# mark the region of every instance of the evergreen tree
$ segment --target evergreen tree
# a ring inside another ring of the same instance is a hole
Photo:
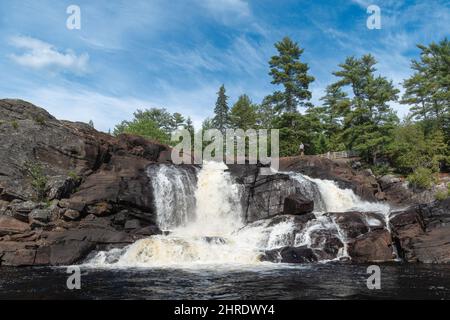
[[[255,129],[256,125],[257,117],[256,110],[256,106],[253,104],[248,96],[244,94],[239,97],[237,102],[233,106],[230,111],[230,124],[232,128],[237,129],[243,129],[244,131],[248,129]]]
[[[90,119],[88,125],[92,128],[94,128],[94,122],[91,120]]]
[[[272,97],[270,96],[266,96],[263,100],[261,104],[256,107],[257,109],[256,113],[257,119],[257,125],[261,128],[265,129],[269,129],[273,128],[273,122],[275,117],[277,113],[276,110],[276,106],[274,106]]]
[[[180,126],[184,125],[185,121],[185,118],[179,113],[175,113],[172,115],[173,121],[173,129],[175,130],[179,128]]]
[[[297,111],[297,107],[305,107],[310,106],[308,102],[312,96],[309,90],[310,83],[314,81],[314,78],[308,74],[309,68],[307,64],[300,61],[300,58],[304,51],[298,45],[289,38],[286,37],[275,44],[278,54],[269,60],[270,70],[269,75],[273,77],[272,84],[284,86],[284,92],[277,91],[272,95],[272,99],[277,105],[277,111],[282,112],[293,112]]]
[[[219,90],[218,95],[217,101],[216,102],[214,111],[215,115],[212,121],[214,128],[219,130],[223,133],[225,133],[226,128],[228,128],[229,122],[229,109],[228,104],[227,102],[228,98],[226,95],[226,90],[224,85],[222,85]]]
[[[333,74],[341,79],[333,85],[341,89],[349,86],[353,94],[351,101],[350,109],[347,113],[344,119],[343,130],[343,138],[348,149],[358,151],[367,162],[375,164],[378,156],[383,155],[387,144],[392,140],[392,129],[398,124],[398,118],[388,103],[397,99],[398,90],[394,88],[392,82],[383,77],[374,75],[376,61],[372,55],[365,55],[359,59],[354,57],[350,57],[346,59],[345,63],[340,65],[341,69]]]
[[[429,46],[417,45],[421,52],[419,61],[413,59],[411,68],[415,71],[413,75],[403,83],[405,89],[405,93],[402,98],[402,103],[408,104],[412,105],[411,112],[411,116],[416,119],[423,120],[429,124],[427,131],[433,131],[435,126],[436,128],[445,131],[449,142],[450,112],[450,41],[446,38],[437,44],[433,42]]]

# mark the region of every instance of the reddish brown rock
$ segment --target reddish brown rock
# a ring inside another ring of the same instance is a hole
[[[16,234],[23,233],[30,230],[30,228],[28,224],[9,216],[0,216],[0,236]]]

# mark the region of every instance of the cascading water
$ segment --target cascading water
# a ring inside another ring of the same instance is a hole
[[[88,262],[88,265],[98,266],[127,267],[133,266],[146,267],[191,267],[211,265],[215,267],[240,264],[253,265],[262,263],[259,259],[262,251],[289,246],[305,246],[312,249],[323,250],[326,245],[324,234],[337,238],[342,242],[343,246],[334,257],[338,259],[348,257],[346,235],[333,218],[327,215],[327,212],[377,212],[382,216],[388,217],[389,207],[385,205],[363,201],[349,189],[342,189],[333,181],[313,179],[298,173],[286,173],[297,182],[296,191],[315,201],[315,219],[308,221],[299,231],[294,217],[288,216],[273,224],[271,220],[260,220],[248,225],[244,224],[240,199],[242,186],[234,183],[224,163],[206,162],[200,171],[194,172],[193,168],[168,165],[160,165],[149,168],[147,174],[151,177],[159,226],[163,230],[167,230],[168,234],[154,236],[141,240],[123,249],[114,249],[107,252],[100,252]],[[368,217],[368,223],[379,223],[379,220]]]
[[[187,187],[182,187],[182,183],[194,180],[187,177],[185,172],[178,172],[179,168],[162,166],[149,172],[154,181],[153,185],[156,199],[160,199],[156,204],[158,219],[161,228],[170,229],[169,235],[160,235],[141,240],[122,250],[113,250],[108,253],[102,252],[98,253],[89,263],[98,266],[152,266],[163,267],[178,266],[189,267],[199,265],[224,265],[232,263],[253,264],[258,262],[259,251],[256,245],[259,241],[260,233],[255,233],[256,229],[237,232],[243,225],[240,198],[240,186],[233,182],[225,164],[214,162],[206,162],[198,173],[197,178],[197,187],[194,193]],[[191,206],[192,202],[179,199],[190,196],[195,194],[195,209]],[[181,220],[177,217],[180,213],[184,216]]]
[[[316,219],[308,222],[306,226],[301,233],[297,234],[294,244],[296,246],[305,246],[315,249],[323,249],[323,244],[314,243],[314,234],[324,230],[332,233],[342,242],[343,246],[336,258],[349,258],[347,247],[347,237],[334,218],[324,215],[328,212],[348,212],[355,211],[363,213],[368,212],[379,214],[385,222],[386,226],[389,231],[389,219],[390,207],[382,203],[374,203],[363,200],[350,189],[341,189],[336,182],[330,180],[314,179],[298,173],[288,173],[293,179],[303,183],[305,179],[316,185],[320,195],[320,200],[315,199],[315,211]],[[368,225],[374,225],[380,221],[366,216]]]
[[[147,173],[151,180],[153,191],[155,205],[157,213],[157,222],[161,230],[170,230],[175,227],[186,224],[194,218],[193,215],[195,208],[195,204],[196,174],[193,168],[178,167],[171,165],[157,165],[148,168]]]

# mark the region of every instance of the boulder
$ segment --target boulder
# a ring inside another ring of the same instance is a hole
[[[74,191],[77,187],[81,179],[74,177],[76,176],[70,177],[62,175],[57,175],[59,176],[54,176],[50,178],[47,184],[48,191],[47,194],[47,198],[50,200],[66,198],[70,196]]]
[[[306,198],[299,194],[294,194],[296,195],[291,195],[285,198],[284,203],[283,214],[292,215],[300,215],[312,212],[314,209],[314,202],[311,200]]]
[[[9,216],[0,216],[0,236],[24,233],[30,230],[29,226],[28,224]]]
[[[92,242],[86,241],[70,240],[57,244],[50,247],[49,258],[50,264],[55,266],[62,265],[70,265],[80,261],[82,259],[87,256],[87,254],[95,248],[95,246]]]
[[[80,214],[78,211],[70,209],[66,209],[68,210],[65,210],[63,215],[64,219],[68,220],[69,221],[75,221],[79,219],[81,215]]]
[[[362,235],[352,240],[347,243],[348,253],[353,262],[359,263],[392,261],[395,257],[393,253],[393,245],[391,240],[391,236],[388,230],[384,229],[378,229],[380,230],[375,230]]]
[[[442,201],[438,201],[425,205],[421,205],[410,207],[405,210],[394,212],[391,217],[390,222],[395,244],[400,257],[404,260],[410,262],[435,263],[450,263],[450,199]]]
[[[263,253],[263,254],[260,258],[261,261],[267,261],[281,263],[307,263],[316,262],[317,258],[313,250],[305,247],[284,247],[277,249],[269,250]]]

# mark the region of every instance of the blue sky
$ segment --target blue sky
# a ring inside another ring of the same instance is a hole
[[[378,71],[398,85],[410,72],[410,60],[418,55],[417,43],[427,44],[450,35],[450,0],[411,1],[389,0],[344,0],[314,1],[290,0],[170,0],[100,0],[92,1],[70,0],[0,0],[0,68],[2,75],[0,98],[22,98],[45,108],[58,118],[88,122],[92,118],[97,129],[106,131],[122,120],[129,119],[137,108],[164,107],[170,111],[190,115],[198,126],[205,117],[211,116],[219,86],[224,82],[232,103],[240,94],[247,93],[256,103],[275,90],[268,75],[268,60],[275,54],[274,43],[287,35],[299,43],[305,50],[303,61],[309,63],[311,74],[317,79],[311,87],[314,103],[318,103],[326,85],[334,81],[332,73],[347,56],[371,53],[378,59]],[[367,7],[373,3],[381,8],[382,30],[370,30],[366,27]],[[66,29],[67,6],[75,4],[81,8],[81,30]],[[407,107],[393,104],[401,117],[407,113]]]

